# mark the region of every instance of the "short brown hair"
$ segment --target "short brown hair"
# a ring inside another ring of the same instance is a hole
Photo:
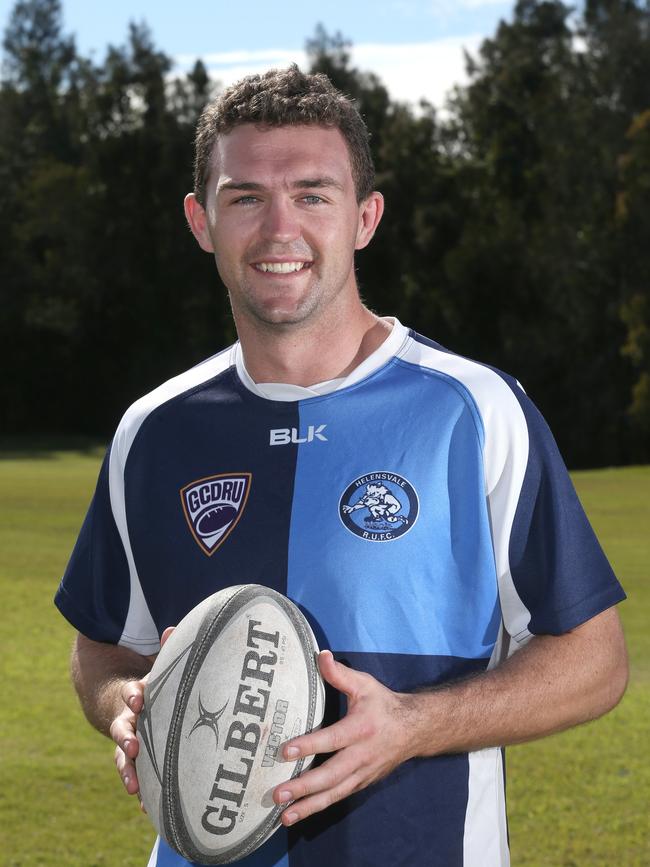
[[[198,201],[205,206],[206,188],[214,146],[218,136],[229,132],[238,125],[252,123],[260,126],[315,125],[337,128],[345,138],[349,151],[357,199],[360,203],[372,192],[374,183],[374,168],[370,151],[368,130],[358,111],[350,99],[336,89],[324,74],[305,74],[294,64],[286,69],[269,71],[261,75],[251,75],[232,85],[206,106],[199,119],[195,139],[194,192]]]

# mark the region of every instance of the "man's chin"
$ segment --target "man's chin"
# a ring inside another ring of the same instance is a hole
[[[286,329],[299,327],[307,323],[311,317],[302,313],[274,312],[261,315],[255,317],[258,324],[269,329]]]
[[[247,310],[247,317],[251,320],[262,326],[278,328],[299,326],[308,322],[314,315],[315,311],[315,307],[310,306],[309,308],[295,305],[278,305],[270,306],[255,306]]]

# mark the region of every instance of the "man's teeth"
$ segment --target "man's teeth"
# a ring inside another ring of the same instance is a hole
[[[257,269],[265,272],[280,273],[287,273],[299,271],[308,263],[304,262],[282,262],[266,263],[262,262],[255,265]]]

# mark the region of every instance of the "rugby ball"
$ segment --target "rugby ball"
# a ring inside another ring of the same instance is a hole
[[[301,773],[312,763],[313,757],[287,763],[279,756],[282,742],[321,726],[324,708],[324,688],[317,664],[318,645],[307,621],[298,608],[282,594],[260,585],[241,585],[221,590],[200,603],[183,619],[161,649],[148,678],[137,726],[139,749],[136,765],[142,803],[158,832],[172,848],[188,860],[208,865],[236,862],[257,848],[279,827],[282,809],[272,801],[272,790],[278,784]]]

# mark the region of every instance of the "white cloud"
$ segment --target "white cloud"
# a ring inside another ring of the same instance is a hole
[[[362,44],[354,47],[352,53],[354,63],[360,69],[375,72],[385,84],[394,99],[416,103],[423,98],[439,108],[443,106],[447,95],[454,85],[466,83],[464,50],[475,54],[483,37],[477,34],[460,37],[451,37],[428,42],[396,45],[376,44]]]
[[[483,38],[479,33],[461,37],[451,37],[427,42],[398,44],[369,43],[353,45],[351,52],[353,65],[363,71],[376,73],[388,89],[393,99],[417,104],[423,98],[440,108],[444,105],[446,95],[454,85],[465,83],[467,79],[464,63],[464,49],[472,54],[476,52]],[[307,65],[306,54],[302,50],[265,49],[253,51],[235,51],[201,56],[212,76],[226,86],[248,74],[259,73],[274,67],[284,67],[294,61],[304,69]],[[182,70],[189,69],[197,58],[193,55],[177,55],[175,61]],[[486,2],[486,0],[463,0],[463,2]]]
[[[225,67],[233,65],[243,66],[248,65],[256,66],[268,62],[270,68],[274,65],[287,65],[294,61],[304,61],[305,55],[304,51],[300,50],[272,49],[263,49],[254,51],[246,50],[204,54],[200,56],[207,67]],[[183,67],[190,66],[197,59],[197,55],[183,54],[175,55],[176,62]]]

